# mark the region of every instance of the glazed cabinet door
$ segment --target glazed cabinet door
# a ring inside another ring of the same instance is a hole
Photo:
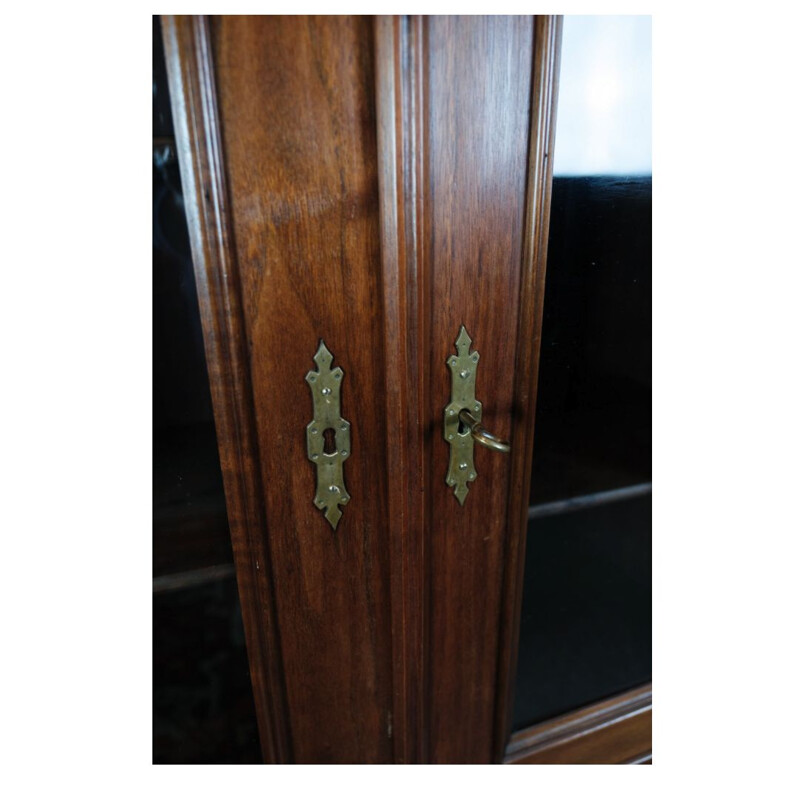
[[[552,17],[163,17],[164,40],[232,540],[264,760],[312,763],[480,763],[501,760],[510,732],[510,706],[530,465],[549,200],[551,144],[560,22]],[[481,447],[468,427],[474,422],[509,444],[511,452]]]

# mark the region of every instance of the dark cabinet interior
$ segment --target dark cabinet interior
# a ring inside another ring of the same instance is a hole
[[[522,728],[645,683],[651,680],[651,386],[650,177],[558,177],[554,179],[529,522],[514,725]]]
[[[517,730],[651,682],[651,470],[652,178],[646,160],[635,170],[629,153],[617,153],[591,138],[597,116],[617,145],[629,136],[632,149],[644,147],[641,117],[649,119],[649,88],[621,75],[604,89],[619,101],[604,108],[595,75],[611,68],[601,63],[592,64],[586,53],[618,39],[617,63],[634,75],[646,73],[649,56],[649,29],[640,22],[566,18],[562,67],[567,75],[560,89],[564,113],[557,129],[536,416],[514,720]]]

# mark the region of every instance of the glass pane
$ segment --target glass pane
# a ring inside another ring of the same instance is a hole
[[[651,671],[650,543],[651,519],[651,166],[650,17],[572,17],[564,20],[550,233],[533,460],[515,720],[517,729],[649,681]]]
[[[153,43],[154,58],[153,177],[153,328],[154,512],[154,576],[161,576],[190,569],[233,562],[195,282],[177,158],[169,108],[169,96],[159,18],[154,16]]]
[[[203,344],[195,282],[174,143],[157,141],[154,146],[153,189],[153,315],[154,385],[153,402],[154,440],[154,576],[161,576],[183,570],[233,562]]]
[[[153,763],[248,763],[261,761],[256,719],[235,576],[191,255],[173,132],[159,19],[155,16],[153,34],[154,65],[153,156],[153,564]]]
[[[258,763],[262,762],[240,609],[235,578],[231,576],[172,591],[156,592],[153,597],[154,632],[153,643],[153,762],[161,764],[240,763]]]

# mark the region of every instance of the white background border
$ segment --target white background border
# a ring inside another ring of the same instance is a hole
[[[4,9],[2,60],[3,248],[0,311],[3,375],[2,453],[3,782],[8,797],[250,797],[296,797],[313,790],[325,797],[495,797],[510,791],[526,797],[632,797],[783,796],[795,784],[797,690],[798,392],[798,51],[794,18],[786,4],[766,2],[749,11],[712,3],[608,4],[612,13],[654,13],[654,767],[649,769],[448,767],[169,768],[151,766],[151,12],[106,4],[16,5]],[[454,11],[598,13],[596,3],[564,3],[539,9],[523,4],[350,4],[336,11],[426,13]],[[239,2],[236,12],[269,13],[277,4]]]

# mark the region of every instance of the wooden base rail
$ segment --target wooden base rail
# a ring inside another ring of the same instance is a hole
[[[647,684],[628,692],[520,731],[512,735],[506,750],[504,761],[511,764],[634,764],[652,763],[652,684]]]

